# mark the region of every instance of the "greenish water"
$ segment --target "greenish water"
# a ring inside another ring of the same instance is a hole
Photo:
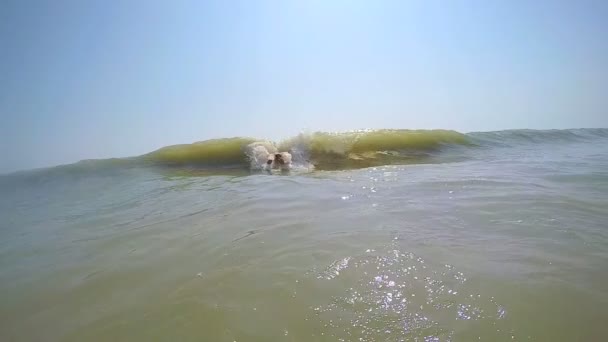
[[[402,152],[387,165],[353,170],[350,161],[340,165],[350,170],[323,171],[297,167],[290,174],[264,174],[241,169],[221,170],[107,162],[66,167],[0,176],[0,341],[550,341],[608,341],[608,130],[572,130],[568,131],[514,131],[468,134],[465,141],[423,148],[424,156],[404,163],[403,146],[383,145],[373,135],[364,143],[378,151],[397,149]]]

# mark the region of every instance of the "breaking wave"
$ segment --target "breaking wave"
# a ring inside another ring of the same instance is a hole
[[[138,157],[85,160],[72,164],[43,169],[17,172],[47,177],[54,175],[88,173],[94,171],[123,169],[133,167],[176,167],[181,169],[204,170],[255,170],[263,167],[269,153],[288,152],[292,153],[292,163],[295,168],[323,170],[344,170],[394,164],[414,164],[455,160],[442,153],[455,147],[467,149],[481,147],[514,146],[529,144],[556,144],[608,139],[608,129],[593,129],[545,130],[512,130],[489,132],[478,132],[465,134],[450,130],[413,130],[395,129],[365,130],[345,132],[319,132],[299,135],[277,143],[253,138],[241,137],[207,140],[193,143],[168,146]]]

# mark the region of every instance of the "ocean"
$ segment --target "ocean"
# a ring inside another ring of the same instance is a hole
[[[453,131],[386,130],[304,134],[276,144],[249,138],[220,139],[168,147],[138,157],[83,161],[76,164],[0,175],[0,341],[513,341],[608,341],[608,129],[578,129],[574,130],[517,130],[460,134]],[[293,152],[293,169],[289,172],[266,172],[253,154],[254,146]]]

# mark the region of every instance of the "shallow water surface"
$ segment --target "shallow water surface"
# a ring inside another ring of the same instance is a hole
[[[139,167],[43,177],[16,174],[0,177],[0,297],[0,339],[4,341],[145,341],[156,340],[211,341],[596,341],[608,340],[608,178],[608,151],[605,136],[591,139],[511,142],[512,136],[497,143],[454,150],[426,164],[394,165],[343,171],[296,171],[287,175],[196,171]],[[482,132],[475,139],[487,141]]]

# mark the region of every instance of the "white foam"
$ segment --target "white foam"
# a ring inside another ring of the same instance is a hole
[[[285,162],[290,170],[300,172],[310,171],[314,169],[314,166],[308,161],[308,153],[297,148],[293,148],[288,151],[279,151],[274,143],[266,141],[257,141],[259,142],[254,142],[246,146],[245,153],[249,159],[251,170],[263,170],[267,169],[267,162],[272,154],[281,153]]]
[[[257,142],[254,142],[246,146],[245,153],[250,161],[251,169],[263,169],[266,167],[266,163],[270,154],[278,153],[276,146],[272,143],[267,141],[261,141]]]

